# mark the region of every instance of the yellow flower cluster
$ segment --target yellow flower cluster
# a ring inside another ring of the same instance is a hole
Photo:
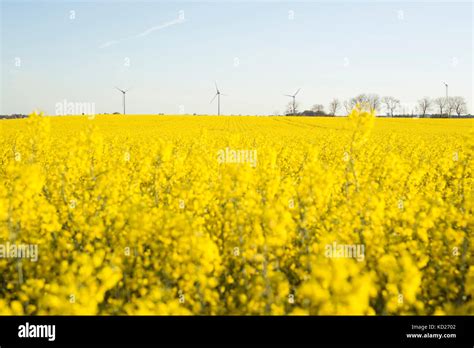
[[[474,145],[471,120],[376,119],[370,110],[357,106],[348,118],[169,116],[44,117],[34,114],[25,120],[0,121],[0,314],[115,314],[119,315],[152,314],[244,315],[249,314],[293,315],[368,314],[474,314],[473,201],[472,157]],[[27,257],[12,257],[5,248],[37,245],[37,261]]]

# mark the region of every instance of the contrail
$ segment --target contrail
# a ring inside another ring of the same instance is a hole
[[[136,35],[116,40],[114,40],[108,41],[99,46],[99,48],[104,48],[112,46],[121,42],[125,40],[130,39],[142,37],[144,37],[155,31],[163,29],[167,27],[185,22],[185,19],[180,16],[181,17],[171,21],[169,21],[164,23],[156,26],[154,26]]]
[[[157,26],[152,27],[139,34],[138,34],[134,37],[142,37],[146,36],[151,33],[158,30],[177,24],[184,22],[186,20],[182,19],[179,18],[172,21],[167,22]]]

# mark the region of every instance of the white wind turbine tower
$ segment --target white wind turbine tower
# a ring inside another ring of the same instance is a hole
[[[115,88],[120,91],[121,93],[122,91],[123,97],[123,113],[125,116],[126,112],[126,107],[125,100],[126,92],[130,91],[128,90],[123,90],[117,87]]]
[[[296,96],[300,90],[302,88],[300,88],[292,95],[284,95],[290,97],[293,99],[293,109],[292,111],[294,117],[296,113],[296,102],[295,100]]]
[[[220,115],[220,98],[221,94],[223,96],[227,96],[226,94],[222,94],[218,88],[217,83],[215,83],[216,91],[216,93],[212,99],[210,103],[212,103],[217,96],[218,102],[218,113],[216,114]]]

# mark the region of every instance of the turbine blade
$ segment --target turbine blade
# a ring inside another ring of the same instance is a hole
[[[294,95],[295,97],[297,95],[301,88],[299,88]]]
[[[218,93],[216,93],[210,102],[211,104],[213,102],[218,95]]]
[[[123,93],[124,93],[124,91],[117,87],[115,87],[115,88]]]
[[[289,97],[294,97],[291,95],[283,95]]]
[[[215,81],[216,92],[219,93],[219,90],[216,82]]]

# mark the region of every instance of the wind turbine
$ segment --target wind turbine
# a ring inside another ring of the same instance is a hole
[[[218,115],[220,115],[220,98],[221,94],[223,96],[227,96],[224,94],[222,94],[218,88],[217,83],[215,83],[216,91],[216,93],[212,99],[210,103],[212,103],[217,96],[218,100]]]
[[[126,112],[125,102],[125,98],[126,92],[130,91],[128,90],[123,90],[117,87],[115,88],[120,91],[121,93],[122,91],[123,97],[123,112],[124,116]]]
[[[292,98],[293,98],[293,117],[296,113],[296,103],[295,98],[298,93],[299,92],[301,88],[300,88],[292,95],[284,95]]]

